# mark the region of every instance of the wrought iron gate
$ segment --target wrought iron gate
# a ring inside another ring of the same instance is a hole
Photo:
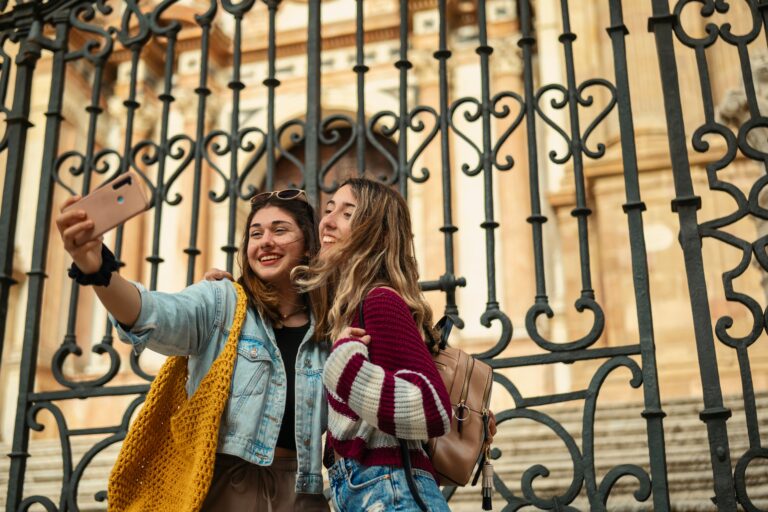
[[[487,289],[485,313],[476,322],[501,325],[501,336],[492,348],[478,355],[497,369],[604,359],[585,390],[525,398],[509,379],[498,373],[496,381],[514,400],[515,408],[496,412],[499,424],[523,417],[547,426],[561,439],[573,464],[573,482],[558,496],[540,496],[534,483],[549,471],[542,466],[531,466],[522,476],[519,496],[497,477],[496,490],[509,511],[528,505],[545,510],[566,510],[584,487],[591,510],[604,510],[614,484],[625,475],[638,481],[637,500],[658,511],[670,510],[662,411],[659,395],[646,252],[626,49],[627,32],[620,0],[608,0],[610,19],[601,21],[609,36],[615,73],[612,78],[578,78],[569,0],[560,0],[561,43],[565,66],[563,83],[539,85],[533,73],[537,42],[530,2],[516,3],[523,74],[523,90],[491,91],[492,47],[489,42],[487,2],[435,1],[440,45],[434,50],[440,95],[437,108],[418,104],[410,94],[412,2],[400,0],[399,48],[393,64],[397,72],[399,110],[366,115],[366,72],[364,1],[356,0],[356,115],[324,114],[321,105],[321,1],[307,0],[306,116],[276,125],[278,81],[276,25],[281,0],[267,0],[264,91],[268,97],[265,125],[252,125],[241,107],[244,21],[260,4],[253,0],[198,3],[182,17],[181,0],[165,0],[152,5],[134,0],[49,0],[0,5],[0,109],[8,122],[0,147],[7,160],[0,221],[0,351],[4,342],[13,274],[14,240],[23,234],[17,231],[22,173],[39,172],[40,183],[29,268],[20,384],[7,504],[8,510],[25,510],[37,503],[49,510],[78,510],[77,489],[84,470],[98,452],[124,438],[130,416],[141,403],[151,377],[135,356],[130,356],[130,370],[147,383],[134,385],[114,384],[123,358],[113,346],[113,332],[108,322],[94,352],[109,361],[105,373],[90,381],[71,380],[62,369],[67,361],[82,354],[83,341],[76,336],[79,290],[73,285],[68,306],[67,333],[50,364],[60,391],[34,391],[54,190],[76,180],[79,194],[88,192],[100,181],[133,168],[144,174],[153,194],[153,230],[148,258],[151,268],[149,287],[155,289],[162,266],[161,229],[165,213],[183,203],[191,206],[186,258],[187,282],[192,282],[200,259],[200,219],[206,203],[226,205],[227,268],[233,267],[238,209],[253,192],[252,183],[270,190],[280,181],[274,170],[282,157],[300,171],[300,184],[314,201],[337,187],[332,169],[343,156],[353,154],[362,173],[369,149],[379,152],[391,168],[383,178],[404,193],[431,180],[441,183],[445,273],[427,277],[423,289],[445,293],[447,314],[461,314],[455,291],[467,281],[457,274],[454,259],[457,230],[452,204],[453,170],[463,163],[463,173],[482,179]],[[740,153],[764,166],[768,165],[766,142],[753,142],[768,125],[756,99],[748,45],[768,31],[768,1],[744,0],[755,24],[749,33],[735,36],[731,26],[711,24],[699,40],[685,32],[679,16],[691,0],[679,0],[671,11],[668,0],[649,0],[654,10],[648,26],[655,35],[662,80],[676,193],[673,207],[679,216],[705,401],[701,418],[708,426],[717,508],[756,510],[746,487],[745,472],[754,460],[768,457],[760,439],[748,349],[765,329],[768,313],[758,301],[727,286],[727,300],[741,303],[754,313],[754,327],[748,337],[732,338],[727,317],[717,320],[716,339],[738,351],[751,448],[734,461],[729,451],[726,422],[731,412],[723,406],[701,251],[702,238],[710,237],[744,251],[744,261],[723,280],[728,283],[743,273],[753,254],[763,269],[768,269],[768,235],[754,241],[738,239],[721,229],[745,217],[768,219],[761,193],[768,179],[763,175],[746,194],[716,175]],[[607,320],[592,284],[589,236],[590,202],[585,184],[585,160],[603,158],[606,147],[589,139],[610,114],[618,116],[636,308],[639,338],[626,346],[598,346]],[[567,150],[547,155],[554,163],[571,165],[576,204],[572,214],[577,224],[581,290],[574,307],[592,314],[592,326],[582,338],[556,343],[537,320],[554,315],[548,296],[544,223],[548,220],[542,184],[539,128],[544,125],[560,134]],[[498,303],[495,253],[498,229],[495,177],[503,172],[528,173],[530,190],[530,222],[537,291],[525,319],[525,331],[542,353],[523,357],[501,357],[512,338],[512,323]],[[594,421],[597,398],[604,380],[618,367],[631,371],[631,387],[643,387],[649,471],[635,464],[619,464],[600,479],[595,470]],[[676,42],[696,52],[706,120],[693,134],[693,150],[706,153],[705,135],[721,136],[728,148],[721,160],[707,167],[710,188],[731,194],[739,209],[726,217],[702,223],[696,220],[701,201],[693,190],[677,75]],[[62,445],[64,482],[58,505],[48,496],[23,496],[30,432],[41,409],[49,411],[56,420]],[[738,47],[748,110],[736,133],[715,118],[705,50],[716,43]],[[475,26],[481,96],[455,98],[451,95],[449,22]],[[212,39],[218,37],[216,20],[224,20],[233,35],[227,83],[231,113],[226,128],[213,128],[210,115]],[[58,405],[61,401],[106,396],[136,396],[112,427],[71,429]],[[194,30],[199,39],[198,82],[193,88],[194,130],[178,130],[171,118],[182,86],[178,82],[179,51],[185,30]],[[73,68],[88,83],[87,130],[82,150],[60,151],[65,91]],[[50,57],[50,87],[40,165],[26,153],[35,71],[42,56]],[[142,110],[141,62],[145,52],[162,52],[161,82],[154,85],[160,112],[153,132],[143,135],[135,128]],[[584,403],[581,447],[559,423],[536,407],[567,402]],[[118,95],[123,104],[121,143],[109,147],[99,135],[106,127],[105,98]],[[503,153],[506,140],[520,133],[527,139],[527,169]],[[70,443],[75,437],[96,434],[105,436],[79,461],[72,461]],[[117,51],[126,53],[127,87],[117,92],[111,59]],[[456,162],[450,145],[459,137],[475,149],[476,162]],[[429,147],[440,147],[438,168],[415,170],[417,159]],[[728,11],[727,0],[699,0],[702,19]],[[594,119],[585,120],[581,108],[593,106],[592,87],[609,100]],[[545,94],[560,95],[550,106],[567,114],[568,122],[560,126],[542,105]],[[464,134],[457,118],[481,126],[481,143]],[[191,193],[184,198],[173,190],[181,175],[192,177]],[[114,250],[120,259],[125,237],[119,230]],[[285,147],[286,142],[304,147],[301,159]],[[207,172],[218,180],[212,191],[204,190]],[[262,183],[253,180],[259,165],[266,169]],[[381,135],[395,142],[396,150],[384,148]],[[503,132],[494,134],[492,123],[506,122]]]

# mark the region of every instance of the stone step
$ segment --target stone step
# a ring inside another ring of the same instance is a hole
[[[27,479],[33,479],[43,481],[53,478],[61,479],[62,469],[62,460],[61,449],[58,441],[45,441],[30,442],[29,452],[30,456],[27,460]],[[89,462],[87,472],[97,470],[105,474],[109,472],[118,454],[119,446],[110,446],[98,454]],[[93,445],[94,441],[72,444],[72,450],[71,454],[74,470],[85,454]],[[3,456],[0,460],[0,485],[7,485],[10,468],[10,459]],[[0,446],[3,454],[8,453],[9,449],[5,446]]]
[[[712,472],[692,471],[682,471],[668,474],[668,482],[673,494],[679,488],[677,484],[685,484],[686,492],[696,489],[712,489]],[[550,476],[537,478],[532,487],[544,494],[552,494],[556,492],[561,492],[568,488],[571,484],[573,476],[572,467],[570,471],[563,471],[559,472],[551,471]],[[747,475],[746,482],[750,491],[750,496],[762,496],[768,498],[768,475],[755,474]],[[521,482],[522,470],[514,472],[496,471],[508,488],[519,492]],[[625,476],[615,484],[612,494],[622,494],[621,490],[632,493],[637,487],[637,480],[630,476]],[[602,481],[604,474],[598,473],[597,482]]]
[[[645,432],[648,426],[644,418],[634,416],[608,420],[596,418],[594,425],[593,432],[596,436],[603,434],[610,434],[617,430],[625,432]],[[706,429],[697,412],[695,417],[686,417],[677,419],[673,417],[666,417],[663,422],[665,434],[670,435],[681,432],[688,432],[706,436]],[[536,435],[542,432],[552,432],[545,426],[531,419],[517,419],[507,420],[499,424],[500,427],[512,427],[518,432],[532,435]],[[573,435],[582,433],[583,418],[571,419],[565,419],[558,415],[549,415],[566,430]],[[727,423],[728,429],[746,430],[746,426],[738,412],[734,411],[733,416]],[[768,431],[768,418],[758,417],[758,429]],[[768,410],[768,403],[766,403],[760,410]]]
[[[717,507],[712,503],[708,495],[677,499],[670,498],[671,512],[718,512]],[[632,499],[618,499],[610,498],[607,504],[607,510],[611,512],[648,512],[653,510],[652,498],[643,503]],[[449,501],[451,512],[478,512],[481,508],[481,502],[479,490],[464,497],[457,494]],[[590,510],[590,505],[588,499],[579,497],[569,505],[575,510],[584,511]],[[752,499],[758,510],[768,510],[768,499]],[[493,510],[501,510],[505,504],[500,496],[494,496],[493,503]],[[527,506],[524,510],[535,510]]]
[[[502,451],[502,457],[494,463],[500,468],[505,466],[526,467],[536,463],[547,465],[570,464],[570,460],[561,441],[553,440],[539,443],[512,441],[497,434],[497,441],[494,446]],[[614,465],[619,461],[636,461],[640,464],[644,463],[648,457],[644,436],[632,442],[623,437],[616,436],[617,442],[613,444],[595,447],[595,461],[597,468]],[[41,480],[52,478],[44,475],[56,475],[61,473],[61,455],[57,444],[49,442],[42,442],[31,445],[32,457],[27,461],[30,474]],[[681,463],[709,468],[709,451],[699,442],[670,443],[668,438],[667,454],[668,464],[675,465],[678,458],[683,458]],[[90,462],[89,468],[110,468],[119,449],[119,446],[111,446]],[[746,436],[740,442],[737,436],[731,444],[731,451],[735,454],[743,452],[748,446]],[[0,483],[7,483],[7,474],[10,464],[9,458],[2,458],[0,464]],[[73,447],[73,459],[76,464],[91,444]]]
[[[662,408],[667,415],[665,421],[671,418],[677,418],[676,423],[686,422],[701,423],[699,413],[704,407],[701,399],[694,398],[676,399],[663,401]],[[642,403],[635,402],[602,404],[598,401],[596,416],[603,423],[612,419],[638,418],[645,423],[645,419],[640,416],[645,407]],[[549,406],[536,407],[535,409],[556,417],[559,422],[581,424],[583,416],[583,407],[567,404],[558,404]],[[734,419],[744,412],[744,400],[725,397],[723,405],[731,409]],[[755,394],[756,408],[761,409],[768,409],[768,392],[760,392]]]
[[[106,490],[107,486],[107,472],[103,477],[98,479],[83,479],[79,484],[77,496],[78,507],[80,511],[102,511],[107,509],[106,502],[98,502],[95,498],[95,494]],[[61,494],[61,483],[56,484],[52,482],[47,483],[25,482],[24,493],[24,497],[28,498],[32,496],[47,496],[57,503]],[[6,496],[4,496],[0,502],[4,508]]]
[[[494,447],[500,450],[505,457],[532,458],[546,460],[550,457],[557,457],[562,453],[566,453],[566,447],[561,439],[548,439],[532,441],[516,435],[514,439],[509,438],[500,430],[494,440]],[[612,441],[602,440],[594,446],[595,457],[615,451],[636,454],[640,454],[642,458],[647,458],[647,436],[639,436],[627,437],[617,434]],[[706,437],[692,439],[688,437],[665,436],[665,444],[667,448],[667,453],[691,453],[708,452],[708,441]],[[748,439],[746,433],[731,432],[729,436],[729,443],[732,457],[743,453],[748,447]],[[581,448],[582,443],[578,439],[575,444]]]
[[[662,407],[668,415],[664,422],[669,489],[673,510],[717,510],[709,498],[714,494],[706,428],[697,416],[702,407],[700,399],[666,401]],[[563,441],[544,425],[531,421],[514,420],[500,424],[494,446],[502,451],[502,457],[494,462],[495,470],[510,490],[519,496],[522,473],[538,463],[548,468],[550,476],[536,479],[533,486],[538,495],[545,497],[560,494],[570,486],[573,475],[573,464]],[[595,463],[598,485],[610,469],[623,464],[635,464],[648,470],[648,456],[646,422],[640,415],[643,404],[599,404],[593,432]],[[25,497],[36,495],[47,496],[58,503],[62,485],[62,465],[61,450],[58,440],[32,440],[25,483]],[[82,511],[103,511],[107,504],[95,501],[94,495],[106,489],[107,477],[119,450],[119,443],[106,448],[90,462],[78,488],[78,505]],[[608,502],[608,509],[612,511],[652,511],[652,502],[638,503],[633,495],[639,485],[633,477],[623,477],[616,482]],[[749,447],[747,433],[743,421],[743,405],[740,400],[728,399],[725,405],[733,410],[734,418],[728,422],[730,447],[733,461]],[[580,448],[582,444],[583,408],[558,406],[538,409],[549,415],[562,425]],[[750,497],[759,508],[768,509],[768,471],[753,471],[746,473]],[[450,501],[451,509],[457,511],[478,511],[480,502],[480,486],[459,489]],[[75,466],[102,436],[75,437],[71,442],[72,459]],[[763,438],[768,438],[768,393],[761,393],[757,397],[760,421],[759,429]],[[7,457],[0,459],[0,510],[4,507],[10,462]],[[581,493],[571,505],[578,510],[589,510],[589,503],[583,488]],[[502,498],[497,494],[494,498],[494,509],[502,509]],[[9,446],[0,446],[1,453],[9,452]]]

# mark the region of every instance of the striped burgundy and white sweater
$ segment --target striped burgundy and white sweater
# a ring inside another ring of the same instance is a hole
[[[323,379],[329,400],[328,437],[331,445],[342,457],[354,459],[366,466],[387,465],[402,466],[398,438],[409,440],[412,466],[436,474],[420,443],[428,438],[441,436],[450,430],[451,410],[449,396],[407,305],[398,294],[388,288],[377,288],[369,293],[364,302],[364,320],[366,333],[372,337],[368,347],[356,338],[343,338],[336,341],[325,365]],[[356,316],[351,326],[358,327],[359,322]]]

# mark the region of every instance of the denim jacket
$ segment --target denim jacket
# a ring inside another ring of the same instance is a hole
[[[146,348],[165,355],[188,356],[187,394],[192,395],[227,341],[236,305],[236,293],[231,281],[203,281],[174,294],[148,291],[138,283],[134,283],[142,295],[140,316],[130,330],[125,330],[113,318],[120,339],[131,343],[137,353]],[[236,456],[255,464],[266,466],[272,463],[286,400],[286,373],[271,324],[265,320],[253,308],[249,308],[240,336],[230,395],[220,427],[217,452]],[[311,325],[298,350],[295,368],[295,434],[298,464],[297,468],[296,491],[300,493],[321,493],[323,485],[322,474],[322,436],[327,424],[327,407],[322,380],[322,370],[329,351],[327,344],[310,340],[316,323],[311,318]]]

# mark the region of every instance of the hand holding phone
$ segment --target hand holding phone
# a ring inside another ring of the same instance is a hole
[[[65,213],[72,210],[83,210],[94,223],[91,238],[94,239],[121,224],[136,215],[148,209],[150,205],[142,189],[140,178],[134,171],[130,171],[105,184],[81,199],[65,207],[61,213]]]
[[[132,171],[114,179],[83,198],[75,197],[69,198],[62,207],[61,214],[56,220],[65,248],[82,272],[87,274],[97,272],[101,265],[101,248],[102,234],[149,208],[149,202],[142,190],[139,176]]]

